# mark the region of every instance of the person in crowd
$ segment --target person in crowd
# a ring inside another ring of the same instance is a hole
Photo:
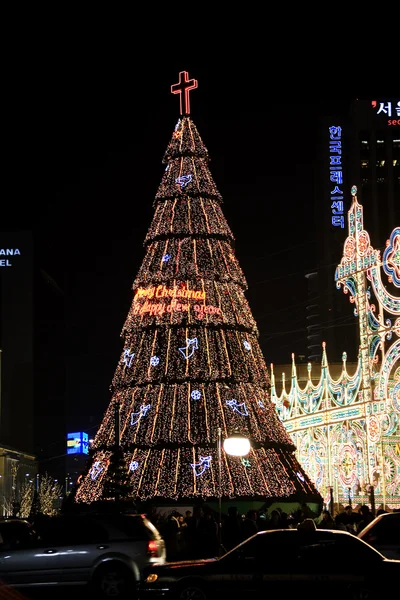
[[[227,551],[235,547],[242,541],[241,534],[241,518],[239,514],[237,506],[230,506],[228,509],[228,513],[226,517],[223,522],[222,533],[222,540],[223,546]]]
[[[328,510],[323,510],[318,524],[318,528],[321,529],[336,529],[336,525],[334,520]]]
[[[191,519],[192,515],[192,511],[188,510],[186,510],[185,515],[185,521],[187,525],[187,522]]]
[[[204,510],[204,535],[202,540],[203,546],[201,554],[203,558],[213,557],[218,556],[219,552],[219,526],[213,514],[210,510]]]
[[[187,535],[187,542],[188,546],[187,549],[188,555],[187,557],[191,559],[204,558],[203,554],[204,548],[204,538],[206,534],[205,529],[205,521],[203,508],[199,505],[196,505],[193,510],[193,515],[188,519],[185,531]]]
[[[281,520],[281,515],[279,511],[275,509],[271,511],[271,515],[266,525],[266,530],[279,529],[283,528],[282,527]]]
[[[180,527],[179,518],[180,514],[176,511],[173,511],[169,516],[165,527],[164,536],[167,554],[167,561],[173,561],[178,560],[179,554],[179,537]]]
[[[257,510],[252,509],[247,512],[246,518],[243,521],[241,527],[241,536],[242,540],[246,540],[253,535],[258,532],[258,524],[257,526],[258,515]]]
[[[361,516],[361,518],[357,524],[356,532],[359,533],[373,520],[373,515],[371,511],[367,505],[363,505],[359,508],[359,512]]]
[[[352,533],[355,533],[357,524],[360,519],[360,515],[354,512],[351,505],[347,505],[344,510],[337,515],[336,522],[344,525],[346,529]]]

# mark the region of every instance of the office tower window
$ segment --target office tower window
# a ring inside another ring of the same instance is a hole
[[[369,166],[369,160],[361,160],[361,168],[368,168]]]

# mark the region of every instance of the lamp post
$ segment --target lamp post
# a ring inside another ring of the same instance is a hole
[[[248,454],[251,448],[250,440],[241,434],[236,433],[226,438],[222,444],[222,431],[220,427],[218,429],[218,489],[219,511],[218,537],[219,539],[219,557],[221,553],[222,543],[222,491],[221,487],[222,475],[222,446],[227,454],[233,456],[244,456]]]

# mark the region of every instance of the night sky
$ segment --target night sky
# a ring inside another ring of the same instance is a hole
[[[36,367],[38,431],[42,431],[43,454],[62,452],[66,431],[86,430],[94,434],[110,399],[109,387],[122,349],[120,333],[132,300],[131,287],[144,255],[143,242],[153,214],[152,203],[164,169],[162,158],[179,116],[179,98],[170,94],[170,85],[177,82],[179,71],[185,70],[198,81],[199,88],[191,93],[191,115],[211,156],[210,170],[224,200],[223,211],[236,238],[236,252],[249,285],[248,298],[260,330],[260,340],[267,363],[289,362],[292,353],[304,352],[305,274],[315,265],[314,176],[318,117],[324,114],[346,114],[354,95],[340,86],[321,93],[316,85],[301,90],[280,74],[269,71],[262,88],[259,84],[260,66],[251,70],[246,63],[225,65],[206,61],[201,68],[186,61],[158,61],[158,66],[147,65],[129,70],[92,61],[87,55],[78,66],[62,62],[57,69],[27,69],[25,80],[10,92],[11,130],[6,169],[11,184],[11,196],[3,214],[2,230],[32,229],[35,237],[36,291]]]

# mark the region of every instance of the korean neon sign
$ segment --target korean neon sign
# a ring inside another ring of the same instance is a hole
[[[344,200],[343,185],[342,149],[342,128],[339,126],[329,126],[329,162],[330,184],[330,200],[332,213],[331,220],[333,226],[339,226],[344,229],[343,200]]]
[[[389,117],[387,122],[388,126],[400,126],[400,99],[396,104],[390,101],[378,102],[374,99],[371,103],[373,108],[376,109],[376,115],[383,114]]]

